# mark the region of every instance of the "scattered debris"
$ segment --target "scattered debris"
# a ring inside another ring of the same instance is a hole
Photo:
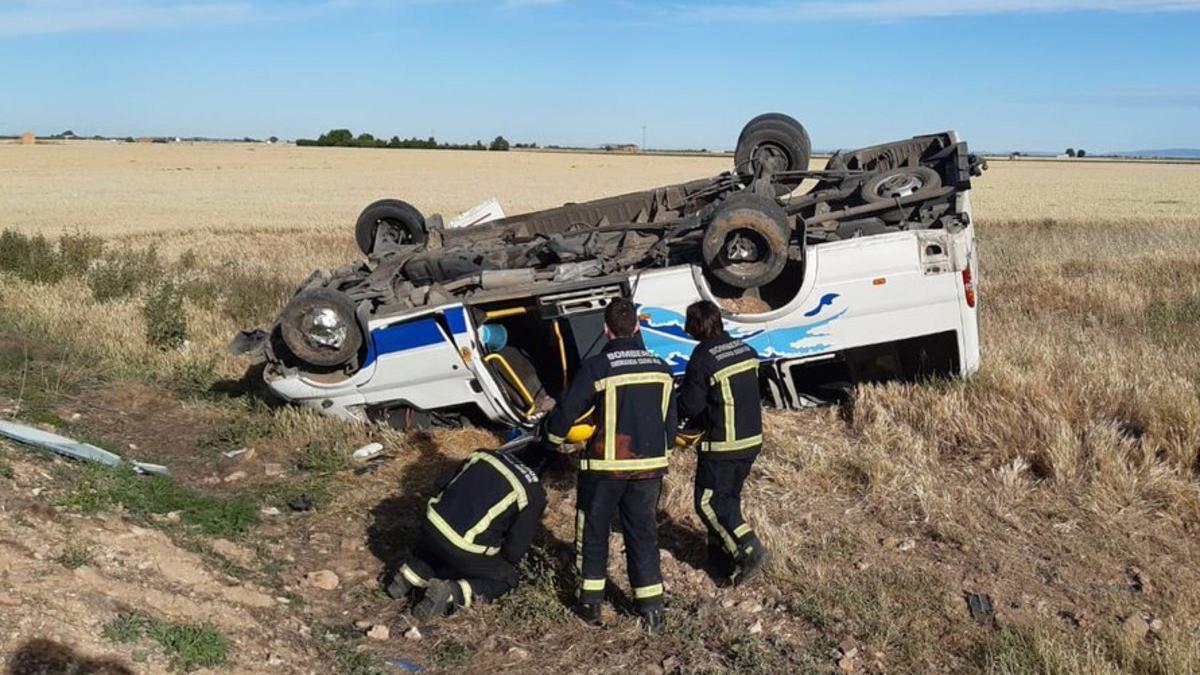
[[[418,627],[414,626],[404,633],[404,637],[409,640],[417,641],[423,638],[422,634]]]
[[[120,456],[87,443],[82,443],[69,438],[41,430],[27,425],[6,421],[0,421],[0,435],[22,444],[42,449],[79,460],[96,462],[112,467],[121,466],[125,461]],[[170,475],[166,466],[133,461],[128,463],[139,473],[157,475]]]
[[[281,511],[277,507],[271,506],[265,506],[260,509],[260,514],[268,516],[277,516],[281,515]]]
[[[384,660],[389,665],[414,673],[419,673],[423,672],[423,668],[413,662],[397,657],[389,657]]]
[[[748,629],[748,633],[752,635],[756,635],[763,632],[763,623],[761,619],[759,619]]]
[[[662,669],[666,673],[674,672],[678,667],[678,658],[674,656],[671,656],[664,659],[661,664]]]
[[[897,550],[903,552],[912,550],[916,547],[916,543],[914,539],[905,539],[899,543],[896,547]]]
[[[232,459],[246,455],[245,459],[249,459],[253,457],[254,451],[252,448],[241,448],[239,449],[233,450],[221,453],[224,457]]]
[[[383,444],[376,442],[371,442],[359,448],[352,453],[352,457],[357,460],[365,461],[380,454],[383,450]]]
[[[390,637],[390,631],[386,625],[382,624],[376,624],[369,629],[366,634],[368,638],[376,640],[388,640]]]
[[[237,481],[243,479],[247,477],[247,472],[240,470],[231,473],[223,478],[223,482],[228,483]]]
[[[1149,627],[1151,631],[1155,633],[1159,633],[1163,630],[1164,626],[1164,622],[1159,618],[1155,618],[1149,622]]]
[[[311,494],[306,492],[288,501],[287,504],[292,510],[300,512],[305,512],[313,510],[316,506],[316,498]]]
[[[306,575],[305,580],[307,584],[313,587],[324,590],[333,590],[337,588],[340,582],[338,575],[330,570],[319,570],[321,571],[311,572]]]
[[[521,660],[525,660],[529,658],[530,655],[528,651],[522,648],[514,646],[509,649],[507,653],[511,656]]]
[[[284,475],[285,471],[282,465],[277,463],[264,463],[263,466],[264,474],[269,477],[279,476]]]
[[[354,627],[359,630],[365,631],[371,628],[374,624],[373,622],[367,619],[362,619],[354,621]]]
[[[970,615],[979,625],[993,625],[995,621],[995,616],[993,604],[989,595],[972,593],[966,593],[965,597]]]

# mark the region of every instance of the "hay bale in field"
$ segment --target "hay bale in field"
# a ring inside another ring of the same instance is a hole
[[[32,132],[24,132],[21,136],[20,143],[23,145],[34,145],[36,142],[36,135]]]

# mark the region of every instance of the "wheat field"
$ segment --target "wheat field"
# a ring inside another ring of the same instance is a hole
[[[842,661],[862,672],[1200,672],[1200,576],[1195,539],[1200,517],[1200,165],[1119,162],[995,160],[971,193],[980,241],[982,371],[969,381],[865,387],[843,408],[770,413],[765,451],[746,495],[747,513],[777,555],[766,590],[722,596],[681,572],[672,589],[681,618],[662,640],[650,643],[620,621],[605,647],[574,646],[570,659],[553,645],[571,642],[580,629],[558,614],[554,578],[521,591],[512,602],[455,620],[456,639],[473,645],[497,634],[523,636],[539,670],[553,671],[588,658],[604,671],[674,660],[681,671],[823,671]],[[351,226],[361,207],[378,197],[402,197],[426,211],[452,214],[494,195],[513,213],[712,174],[729,168],[728,158],[303,148],[259,145],[135,145],[82,142],[28,147],[0,145],[0,229],[49,237],[97,235],[104,246],[49,280],[0,271],[0,350],[15,336],[55,345],[74,367],[107,382],[136,382],[185,400],[190,410],[228,410],[231,403],[212,400],[218,383],[240,379],[246,367],[224,352],[233,331],[270,319],[312,267],[341,265],[355,257]],[[328,437],[352,443],[379,437],[401,450],[391,466],[342,495],[308,528],[372,528],[371,508],[428,459],[428,439],[355,429],[288,410],[237,412],[257,428],[259,454],[284,453]],[[166,277],[178,287],[187,340],[182,348],[162,349],[147,342],[148,303]],[[663,504],[664,518],[686,531],[700,531],[690,505],[691,460],[676,455]],[[453,455],[480,441],[478,431],[437,434],[434,446]],[[991,624],[973,623],[962,598],[985,593],[996,605]],[[766,633],[750,631],[744,601],[773,607]],[[13,401],[38,384],[26,375],[1,381],[0,397]],[[551,507],[549,537],[570,542],[570,513]],[[466,665],[480,670],[504,657],[474,646]],[[435,660],[447,637],[405,648]],[[570,485],[556,485],[552,503],[570,504]]]

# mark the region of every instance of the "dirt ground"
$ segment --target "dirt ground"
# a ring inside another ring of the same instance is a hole
[[[293,285],[315,267],[341,265],[355,257],[350,225],[365,202],[394,195],[449,214],[492,195],[516,211],[708,174],[728,168],[725,159],[202,145],[78,144],[0,147],[0,228],[44,235],[46,251],[61,250],[63,231],[99,235],[104,250],[69,260],[54,279],[31,278],[15,260],[0,270],[0,413],[172,468],[173,481],[139,483],[0,442],[0,668],[11,672],[164,672],[182,669],[177,644],[148,635],[119,640],[119,620],[134,611],[167,627],[206,627],[229,641],[225,662],[200,672],[351,673],[430,671],[1200,673],[1200,572],[1194,564],[1200,505],[1200,165],[995,161],[972,193],[981,249],[982,371],[969,381],[861,388],[845,406],[768,414],[766,444],[746,496],[747,514],[777,556],[764,582],[747,589],[722,588],[701,571],[702,530],[691,505],[692,456],[674,456],[659,523],[673,622],[660,637],[642,636],[620,591],[601,631],[587,630],[570,616],[573,478],[567,466],[552,470],[546,526],[522,572],[522,587],[497,605],[422,627],[379,591],[377,577],[413,537],[415,520],[435,476],[475,448],[496,445],[496,433],[479,429],[406,434],[338,422],[264,400],[252,372],[225,351],[234,331],[273,318]],[[148,343],[146,306],[165,279],[183,289],[184,342],[167,350]],[[370,440],[384,444],[384,457],[366,464],[348,454]],[[625,587],[619,538],[613,537],[611,580]]]

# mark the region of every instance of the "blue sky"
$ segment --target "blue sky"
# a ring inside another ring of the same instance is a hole
[[[651,147],[730,148],[745,120],[763,111],[786,111],[806,124],[817,148],[851,147],[954,127],[978,149],[1060,150],[1070,145],[1097,151],[1200,146],[1200,0],[678,0],[666,3],[566,0],[0,0],[0,134],[26,130],[113,134],[312,137],[334,126],[382,136],[435,134],[441,140],[470,141],[504,135],[512,141],[569,144],[640,142],[643,124]]]

